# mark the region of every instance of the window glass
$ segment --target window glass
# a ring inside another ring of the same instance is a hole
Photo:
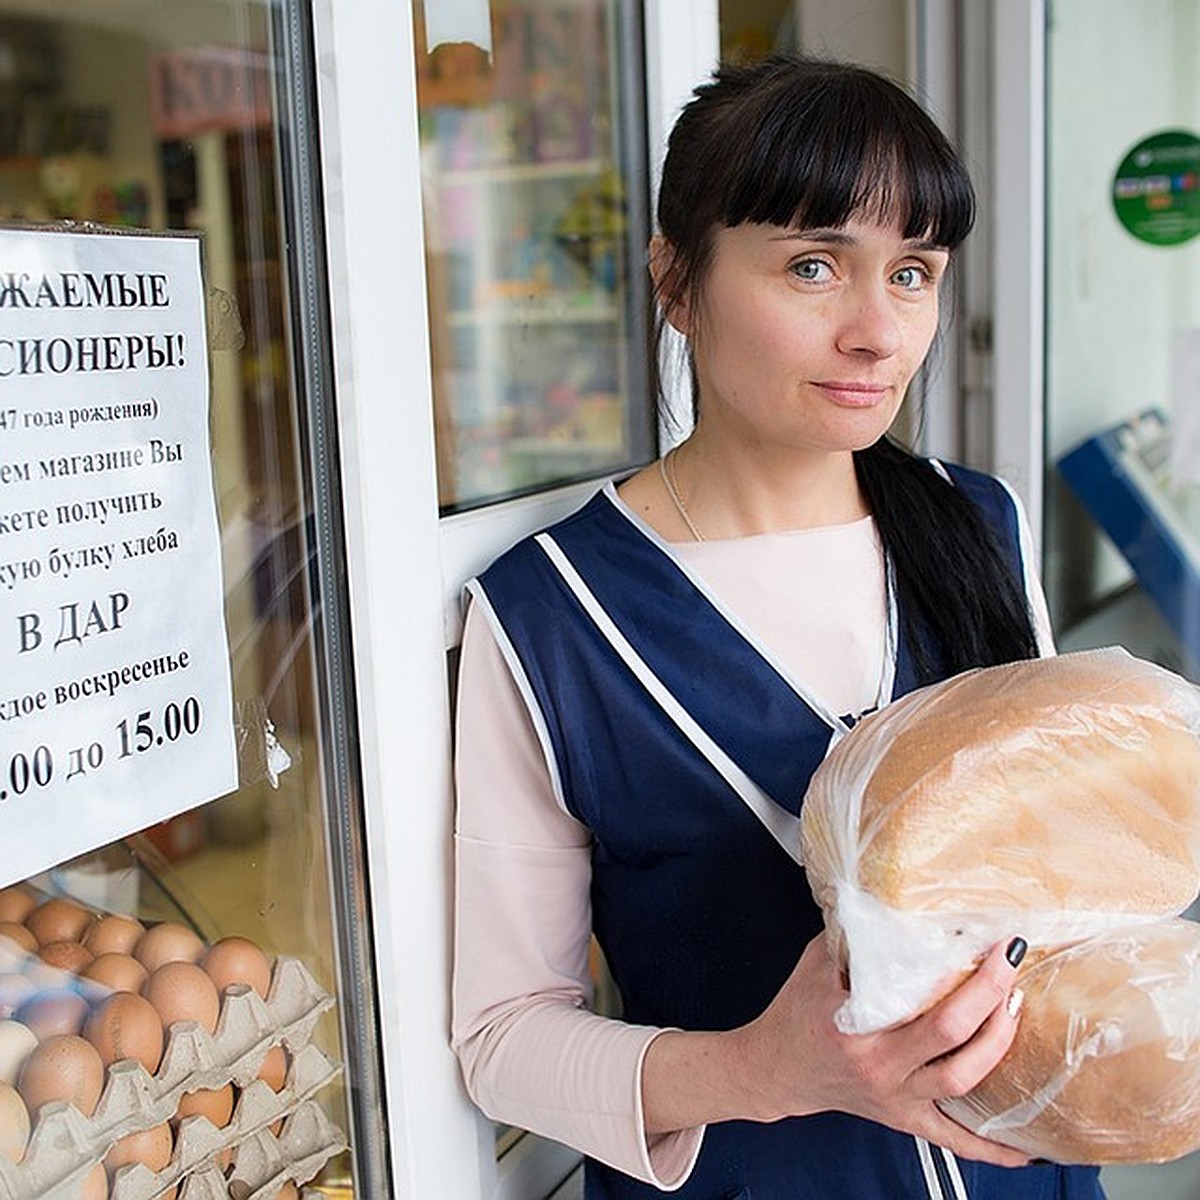
[[[1200,629],[1195,620],[1200,549],[1200,259],[1200,91],[1196,84],[1200,3],[1161,0],[1138,6],[1107,0],[1098,7],[1076,1],[1056,6],[1048,43],[1048,237],[1046,442],[1048,458],[1046,548],[1047,591],[1060,641],[1066,648],[1115,642],[1195,677],[1200,657]]]
[[[620,469],[650,455],[654,423],[646,388],[644,250],[646,241],[641,56],[629,6],[610,0],[501,0],[477,7],[478,21],[452,24],[444,6],[414,3],[440,503],[445,513]]]
[[[211,469],[217,530],[216,606],[223,614],[232,700],[233,791],[148,826],[145,818],[189,772],[186,743],[201,715],[184,697],[158,707],[139,700],[139,679],[122,678],[129,714],[123,729],[92,730],[87,681],[51,731],[55,767],[85,773],[121,829],[115,841],[63,855],[70,830],[47,823],[37,831],[45,870],[0,884],[0,1028],[20,1052],[0,1053],[2,1086],[22,1088],[35,1125],[46,1096],[35,1095],[25,1068],[39,1038],[90,1031],[113,990],[143,990],[160,962],[151,947],[173,934],[176,954],[205,969],[221,1014],[217,1024],[160,1009],[165,1046],[143,1060],[149,1087],[121,1093],[120,1051],[110,1048],[100,1082],[107,1096],[68,1150],[43,1142],[14,1168],[0,1155],[0,1191],[28,1195],[28,1179],[104,1178],[103,1157],[114,1132],[154,1134],[106,1159],[111,1184],[142,1169],[159,1175],[154,1192],[204,1177],[204,1195],[247,1194],[285,1182],[283,1194],[383,1195],[387,1187],[365,1183],[380,1168],[367,1149],[378,1131],[361,1117],[360,1096],[374,1097],[377,1077],[369,1033],[370,964],[364,960],[355,869],[345,845],[357,819],[344,781],[354,774],[334,733],[340,686],[322,664],[338,613],[313,547],[326,513],[314,506],[304,394],[292,367],[298,320],[288,289],[307,266],[285,252],[293,187],[280,171],[290,109],[278,99],[306,68],[284,30],[302,27],[292,6],[256,0],[196,0],[177,6],[150,0],[0,0],[0,220],[39,232],[60,224],[201,233],[209,380],[201,436],[185,450]],[[47,521],[89,520],[62,530],[60,547],[121,551],[138,544],[159,552],[154,584],[168,599],[213,581],[189,578],[172,565],[172,532],[123,507],[102,510],[96,497],[155,495],[154,412],[135,428],[124,403],[146,400],[145,372],[113,372],[111,420],[88,435],[98,448],[113,431],[136,450],[121,478],[99,465],[86,492],[50,498]],[[154,651],[122,606],[75,610],[71,632],[114,636],[114,671]],[[117,756],[179,757],[177,778],[163,771],[161,797],[101,785]],[[52,759],[23,744],[19,720],[0,725],[0,772],[29,790]],[[46,556],[21,557],[28,531],[6,520],[0,557],[35,563],[44,580],[56,570]],[[244,938],[248,967],[221,974],[213,946]],[[0,618],[6,631],[25,609],[19,587],[0,594]],[[50,989],[76,997],[53,1022],[35,1000]],[[45,914],[68,910],[80,925],[56,937]],[[21,507],[23,480],[5,477],[5,512]],[[99,971],[100,955],[121,956],[125,975]],[[122,928],[139,939],[109,943]]]
[[[1047,217],[1045,430],[1047,461],[1044,570],[1059,649],[1115,645],[1200,680],[1200,633],[1197,585],[1200,569],[1200,244],[1200,54],[1200,4],[1193,0],[1056,0],[1047,36]],[[1102,1174],[1111,1200],[1194,1195],[1200,1179],[1200,1154],[1156,1167],[1106,1167]]]

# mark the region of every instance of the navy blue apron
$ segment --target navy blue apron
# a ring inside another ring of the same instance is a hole
[[[824,922],[794,855],[799,806],[809,780],[844,721],[818,710],[672,555],[670,548],[623,505],[610,485],[576,513],[504,554],[472,587],[477,601],[486,605],[525,690],[560,802],[594,834],[591,885],[594,927],[631,1023],[719,1031],[747,1023],[768,1005]],[[1037,1166],[1011,1171],[959,1160],[941,1149],[855,1116],[827,1113],[768,1124],[737,1121],[709,1126],[695,1170],[675,1195],[684,1200],[888,1200],[911,1196],[950,1200],[1090,1200],[1102,1196],[1095,1169]],[[950,467],[953,480],[975,501],[1022,578],[1016,509],[1001,483],[977,473]],[[587,1162],[586,1200],[634,1200],[663,1194],[601,1163]],[[893,699],[917,683],[910,647],[896,634]]]

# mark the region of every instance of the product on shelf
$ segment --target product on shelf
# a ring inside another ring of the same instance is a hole
[[[24,1062],[18,1075],[17,1088],[31,1113],[37,1116],[43,1106],[55,1101],[64,1101],[85,1116],[92,1116],[104,1087],[105,1071],[99,1053],[89,1042],[76,1034],[57,1034],[40,1041]]]
[[[215,1030],[220,1008],[220,998],[211,979],[196,963],[172,960],[152,971],[143,990],[143,995],[153,1005],[166,1028],[180,1021],[195,1021],[211,1034]]]
[[[270,962],[262,950],[249,939],[232,936],[219,940],[207,949],[200,960],[200,964],[220,993],[234,982],[250,985],[260,996],[265,998],[270,982]]]
[[[136,942],[132,951],[133,956],[150,972],[167,963],[178,961],[194,963],[201,957],[205,949],[204,942],[195,932],[180,924],[168,921],[151,926]]]
[[[120,991],[107,996],[94,1007],[84,1027],[83,1035],[97,1050],[106,1068],[126,1059],[137,1060],[151,1075],[156,1071],[161,1060],[164,1044],[164,1027],[158,1012],[147,998],[130,992]]]
[[[175,921],[149,925],[119,914],[97,914],[63,897],[47,900],[20,886],[0,890],[0,913],[20,915],[29,939],[0,938],[0,1200],[223,1200],[298,1195],[296,1185],[314,1177],[330,1158],[346,1149],[346,1137],[330,1123],[313,1097],[341,1073],[311,1039],[316,1022],[333,1003],[297,958],[269,958],[251,940],[234,936],[209,944]],[[58,954],[45,955],[66,928],[88,957],[78,973],[63,968]]]
[[[67,941],[78,942],[84,935],[93,919],[93,914],[83,906],[71,900],[63,898],[53,898],[43,902],[33,909],[24,920],[24,924],[42,947],[52,942]]]
[[[139,940],[147,930],[142,922],[134,918],[119,914],[110,914],[97,919],[87,932],[82,942],[96,958],[111,953],[130,956]]]

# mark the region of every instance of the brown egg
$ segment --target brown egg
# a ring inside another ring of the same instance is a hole
[[[282,1045],[274,1045],[267,1053],[256,1077],[264,1082],[277,1094],[286,1086],[288,1063],[287,1055]],[[284,1120],[280,1118],[269,1126],[270,1131],[274,1136],[279,1137]]]
[[[96,1163],[81,1183],[78,1200],[107,1200],[109,1195],[107,1175],[103,1163]]]
[[[163,1052],[164,1032],[161,1020],[153,1005],[142,996],[127,992],[116,992],[100,1003],[86,1022],[82,1034],[97,1050],[106,1067],[128,1058],[140,1062],[152,1076],[157,1069]]]
[[[289,1180],[283,1186],[276,1194],[276,1200],[298,1200],[299,1194],[297,1186],[294,1182]]]
[[[231,1083],[217,1089],[202,1089],[184,1094],[180,1099],[174,1123],[177,1129],[180,1122],[191,1116],[204,1116],[218,1129],[226,1127],[231,1119],[234,1105],[234,1090]]]
[[[41,960],[49,965],[73,974],[79,974],[93,959],[94,955],[79,942],[69,941],[56,941],[42,946],[38,953]]]
[[[0,1082],[14,1086],[24,1061],[38,1044],[36,1035],[26,1026],[16,1020],[6,1019],[0,1021]]]
[[[14,1163],[21,1162],[29,1139],[31,1124],[28,1110],[19,1093],[7,1083],[0,1083],[0,1153]]]
[[[95,983],[114,991],[141,993],[149,973],[137,960],[127,954],[115,953],[105,953],[99,955],[80,972],[81,978]]]
[[[138,940],[132,954],[151,973],[165,963],[179,961],[196,963],[205,951],[205,943],[195,932],[177,923],[164,922],[149,928]]]
[[[53,898],[39,905],[29,913],[25,920],[25,925],[41,945],[59,941],[81,941],[93,919],[92,913],[77,902],[66,898]]]
[[[0,889],[0,922],[8,922],[23,923],[28,915],[37,906],[37,899],[28,889],[20,885],[14,885]]]
[[[134,1131],[119,1139],[110,1149],[104,1159],[104,1163],[111,1177],[120,1167],[134,1163],[141,1163],[154,1172],[162,1171],[170,1162],[173,1145],[173,1139],[169,1124],[165,1122],[149,1129]]]
[[[83,996],[69,988],[59,988],[38,992],[20,1005],[14,1014],[17,1020],[29,1027],[41,1041],[57,1035],[79,1033],[88,1015],[89,1007]]]
[[[288,1064],[285,1049],[280,1045],[275,1045],[267,1052],[256,1078],[263,1080],[275,1092],[281,1091],[285,1085]]]
[[[164,1027],[168,1028],[177,1021],[192,1020],[199,1022],[210,1033],[214,1032],[219,1013],[220,1002],[214,983],[199,965],[193,962],[171,961],[152,971],[142,993],[157,1011]]]
[[[250,985],[264,1000],[270,985],[271,964],[265,953],[255,944],[246,938],[231,936],[215,942],[205,953],[200,962],[222,995],[228,985],[237,983]]]
[[[0,950],[23,957],[27,954],[36,952],[38,948],[38,942],[36,938],[24,925],[13,922],[0,922]]]
[[[133,917],[120,914],[110,914],[98,918],[85,934],[84,943],[94,956],[112,953],[131,955],[134,947],[146,930],[144,925]]]
[[[31,1113],[35,1114],[42,1105],[54,1100],[64,1100],[74,1105],[85,1116],[91,1116],[100,1096],[104,1079],[104,1066],[96,1049],[84,1039],[76,1035],[57,1035],[40,1042],[24,1062],[18,1077],[17,1088]]]

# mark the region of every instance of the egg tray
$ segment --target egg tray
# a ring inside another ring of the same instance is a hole
[[[341,1071],[309,1044],[316,1021],[334,1002],[297,958],[277,957],[266,1001],[246,985],[231,985],[225,992],[215,1032],[211,1034],[194,1020],[171,1025],[161,1063],[153,1076],[139,1063],[130,1059],[112,1065],[94,1114],[89,1119],[64,1101],[47,1104],[39,1110],[23,1161],[15,1166],[0,1156],[0,1200],[65,1200],[75,1194],[82,1179],[121,1136],[156,1126],[174,1117],[183,1094],[201,1089],[218,1089],[232,1082],[243,1090],[237,1110],[237,1129],[230,1137],[257,1137],[260,1125],[270,1125],[332,1079]],[[170,1181],[161,1182],[171,1169],[155,1174],[134,1164],[118,1172],[151,1176],[155,1190],[145,1191],[140,1184],[121,1185],[135,1189],[118,1194],[114,1177],[113,1199],[132,1200],[165,1191],[190,1166],[204,1160],[197,1148],[206,1142],[202,1125],[220,1135],[204,1118],[195,1117],[181,1122],[179,1143],[171,1162],[182,1164]],[[293,1059],[283,1089],[277,1094],[256,1077],[270,1048],[282,1043]],[[219,1155],[232,1144],[225,1140],[208,1156]]]

